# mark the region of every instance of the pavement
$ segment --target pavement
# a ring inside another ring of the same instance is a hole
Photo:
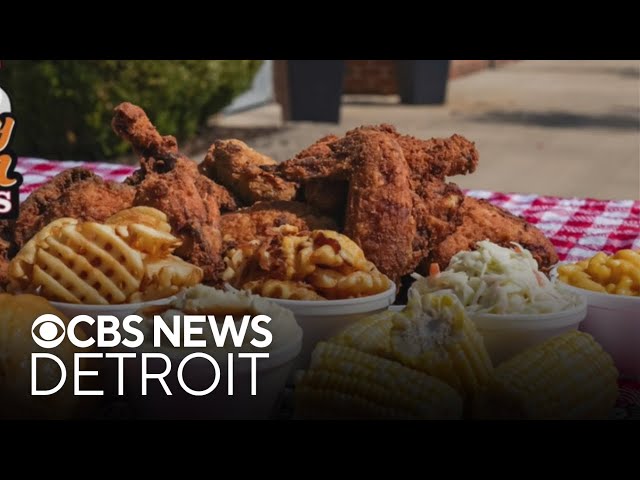
[[[459,133],[474,141],[480,153],[480,165],[473,175],[451,178],[463,188],[601,199],[640,199],[640,61],[521,61],[495,69],[485,70],[450,82],[447,103],[443,106],[401,106],[397,97],[363,96],[344,96],[340,124],[296,122],[282,123],[280,105],[271,104],[243,112],[215,119],[215,129],[232,133],[258,150],[279,160],[287,159],[320,137],[330,133],[340,134],[362,124],[391,123],[401,132],[424,138],[446,136]],[[192,156],[202,157],[202,151]]]

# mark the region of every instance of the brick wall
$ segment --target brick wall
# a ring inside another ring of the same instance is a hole
[[[380,94],[387,95],[397,93],[395,62],[391,60],[346,60],[346,68],[344,93],[361,94]],[[515,60],[452,60],[450,68],[450,79],[466,75],[470,73],[491,67],[500,66]]]
[[[391,60],[347,60],[346,65],[344,93],[359,94],[376,94],[389,95],[397,93],[395,61]],[[452,60],[450,67],[450,78],[460,77],[480,70],[492,67],[497,67],[517,60]],[[286,102],[286,61],[279,60],[274,62],[274,85],[276,101],[282,104]]]

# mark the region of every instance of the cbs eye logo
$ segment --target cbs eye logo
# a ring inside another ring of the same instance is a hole
[[[59,318],[52,314],[46,314],[39,317],[32,325],[31,333],[33,341],[42,348],[49,349],[55,348],[61,344],[65,337],[66,330],[64,322]]]

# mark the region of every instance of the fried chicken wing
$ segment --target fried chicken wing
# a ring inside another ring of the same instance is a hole
[[[541,270],[547,271],[559,260],[553,244],[538,229],[521,218],[513,215],[496,206],[484,200],[480,200],[469,197],[465,197],[461,210],[462,222],[455,232],[439,244],[431,253],[428,261],[437,263],[443,269],[447,267],[452,256],[461,251],[472,249],[476,242],[487,239],[495,243],[509,247],[511,242],[517,242],[532,253],[538,263]]]
[[[393,127],[386,125],[355,128],[338,141],[333,137],[325,137],[290,160],[275,168],[286,178],[299,179],[304,182],[305,200],[324,213],[329,213],[336,218],[340,218],[340,208],[349,193],[348,207],[344,215],[345,231],[354,235],[354,225],[362,225],[370,212],[375,212],[374,204],[379,203],[377,208],[384,210],[387,204],[385,196],[373,187],[361,194],[358,202],[353,203],[354,183],[356,171],[360,172],[359,182],[365,182],[364,177],[386,168],[383,160],[370,160],[365,167],[357,167],[352,156],[345,154],[343,146],[362,142],[362,138],[367,136],[382,139],[387,147],[392,144],[399,148],[392,156],[396,165],[400,164],[400,157],[407,166],[406,181],[402,180],[407,198],[412,199],[408,217],[413,221],[399,230],[412,244],[412,256],[410,261],[405,249],[403,255],[407,264],[404,274],[416,267],[419,262],[428,256],[431,249],[455,230],[461,219],[459,210],[463,200],[463,194],[456,185],[444,182],[444,175],[474,170],[478,155],[472,144],[461,137],[455,136],[450,139],[422,141],[398,134]],[[375,236],[370,238],[366,233],[360,233],[362,241],[367,238],[370,245],[364,248],[367,256],[377,243],[379,249],[387,251]],[[381,270],[397,280],[403,270],[397,261],[395,266],[380,266]],[[373,150],[368,154],[371,158],[375,157]],[[405,173],[397,173],[400,178]]]
[[[102,222],[115,213],[131,206],[135,192],[132,187],[104,180],[90,171],[82,168],[73,168],[60,173],[44,185],[34,191],[21,206],[19,215],[15,223],[13,239],[17,246],[21,247],[39,231],[52,221],[62,217],[69,217],[84,221],[93,221]]]
[[[274,229],[283,225],[291,225],[297,227],[300,231],[321,229],[334,230],[338,227],[331,218],[322,216],[310,206],[303,203],[292,201],[274,201],[270,202],[259,202],[250,207],[221,216],[220,227],[226,248],[271,235]]]
[[[361,247],[365,254],[380,270],[397,283],[401,276],[412,271],[417,263],[412,246],[416,236],[416,221],[413,215],[413,195],[411,190],[409,168],[400,147],[393,137],[377,131],[361,131],[345,137],[333,143],[332,148],[337,161],[349,166],[350,171],[348,200],[346,209],[344,233],[352,239]]]
[[[437,178],[443,180],[446,176],[461,175],[474,172],[477,166],[479,157],[475,144],[461,135],[455,134],[448,138],[434,138],[427,140],[423,140],[407,135],[401,135],[393,126],[385,124],[374,126],[362,126],[350,131],[345,135],[350,135],[356,132],[364,130],[374,130],[386,133],[394,137],[402,149],[411,171],[413,181],[419,182],[426,178]]]
[[[479,157],[475,144],[462,136],[455,134],[446,139],[434,138],[427,140],[421,140],[414,137],[399,134],[393,126],[385,124],[371,126],[362,126],[347,132],[346,137],[363,132],[372,131],[394,138],[400,146],[410,169],[412,181],[417,184],[423,180],[436,178],[442,180],[448,176],[470,173],[475,171]],[[322,139],[301,152],[292,159],[282,163],[276,169],[284,178],[294,181],[300,181],[312,178],[337,179],[344,179],[348,174],[348,166],[343,163],[335,161],[335,157],[329,153],[336,137],[330,136]]]
[[[241,141],[234,139],[216,141],[210,148],[204,160],[200,166],[200,171],[229,189],[243,202],[249,205],[258,201],[283,200],[291,200],[295,198],[298,187],[296,183],[288,181],[261,167],[275,165],[274,160],[254,150]]]

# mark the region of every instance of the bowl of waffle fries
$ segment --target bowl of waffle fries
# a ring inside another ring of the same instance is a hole
[[[581,325],[581,330],[590,333],[612,356],[622,374],[632,376],[640,376],[640,350],[638,346],[640,339],[640,319],[638,315],[640,308],[640,251],[625,249],[610,255],[600,252],[590,258],[574,263],[566,263],[558,266],[554,272],[560,282],[566,284],[566,288],[579,293],[586,297],[588,305],[587,317]]]
[[[277,234],[264,241],[252,241],[230,250],[225,257],[227,268],[223,277],[230,289],[245,290],[270,299],[275,303],[292,311],[304,332],[303,345],[297,366],[307,366],[312,349],[318,342],[329,338],[345,327],[366,315],[385,309],[395,301],[396,285],[367,260],[361,248],[347,236],[331,230],[300,231],[296,226],[284,225],[278,229]]]
[[[17,293],[30,293],[43,296],[66,316],[110,314],[120,317],[128,315],[147,305],[168,303],[182,289],[198,284],[202,278],[202,270],[171,254],[182,243],[173,235],[164,213],[149,207],[134,207],[115,214],[103,223],[85,222],[70,218],[57,219],[46,226],[24,245],[8,266],[9,291]]]

